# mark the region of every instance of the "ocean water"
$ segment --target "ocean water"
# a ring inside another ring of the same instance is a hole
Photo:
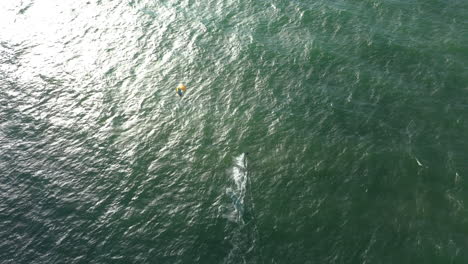
[[[468,116],[468,2],[464,0],[332,0],[204,1],[96,0],[80,1],[34,0],[1,0],[0,5],[0,263],[416,263],[468,263]],[[179,82],[187,85],[187,93],[181,98],[174,92]]]

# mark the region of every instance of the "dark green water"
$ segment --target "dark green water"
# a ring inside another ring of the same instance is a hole
[[[468,263],[468,102],[468,2],[464,0],[362,0],[178,1],[116,1],[2,0],[0,4],[0,263],[444,263]],[[184,82],[189,89],[183,99],[176,95],[175,86]]]

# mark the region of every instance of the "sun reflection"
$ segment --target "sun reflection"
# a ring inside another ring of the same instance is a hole
[[[85,115],[89,117],[99,115],[99,107],[107,90],[114,85],[127,86],[129,81],[129,75],[134,74],[131,68],[131,61],[138,49],[138,39],[141,29],[134,13],[138,9],[129,8],[126,2],[99,4],[95,2],[66,2],[58,0],[43,0],[29,1],[1,0],[0,5],[0,42],[11,47],[18,62],[11,71],[10,77],[15,79],[20,83],[27,84],[22,92],[27,96],[36,94],[46,89],[47,99],[41,102],[46,109],[62,109],[48,117],[50,122],[67,126],[72,125],[75,116]],[[127,88],[123,87],[114,91],[124,94]]]
[[[41,0],[18,3],[14,1],[3,1],[0,10],[0,25],[2,34],[1,39],[18,46],[25,51],[21,57],[24,68],[19,74],[23,80],[34,78],[39,74],[48,75],[55,75],[63,71],[73,71],[82,69],[94,63],[99,51],[99,44],[90,42],[85,45],[78,45],[87,40],[82,38],[93,24],[93,18],[99,15],[98,10],[89,6],[85,3],[72,3],[54,0]],[[73,64],[72,60],[79,61]]]

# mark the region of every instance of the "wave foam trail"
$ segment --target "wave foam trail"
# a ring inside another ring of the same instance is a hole
[[[247,194],[248,182],[250,184],[248,167],[247,166],[247,153],[243,153],[234,158],[233,167],[228,171],[231,181],[230,187],[226,188],[226,194],[230,197],[231,203],[229,206],[228,218],[231,222],[227,230],[230,230],[227,237],[230,242],[232,247],[225,259],[223,263],[257,263],[256,255],[258,252],[257,245],[258,237],[258,233],[255,221],[252,217],[254,209],[253,206],[253,202],[250,198],[250,194]]]
[[[234,207],[233,216],[234,220],[239,223],[243,223],[244,205],[245,196],[246,192],[247,178],[247,163],[245,153],[240,154],[242,155],[237,156],[234,160],[234,165],[230,174],[231,177],[235,185],[226,189],[227,195],[231,198],[233,207]]]

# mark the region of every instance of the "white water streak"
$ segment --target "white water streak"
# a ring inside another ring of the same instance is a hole
[[[247,166],[244,152],[240,155],[234,159],[234,164],[229,174],[235,185],[226,189],[226,193],[230,196],[234,210],[230,218],[238,223],[243,223],[244,201],[246,192],[247,180]]]

